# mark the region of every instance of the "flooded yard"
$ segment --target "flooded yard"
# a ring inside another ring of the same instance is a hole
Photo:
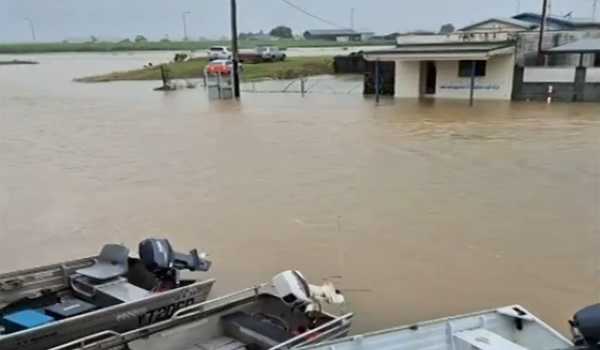
[[[380,107],[359,93],[328,93],[327,89],[301,97],[298,93],[245,93],[240,104],[230,101],[209,102],[203,88],[161,94],[152,90],[157,82],[125,82],[106,84],[81,84],[72,82],[73,77],[139,67],[149,60],[142,55],[60,54],[35,56],[41,65],[0,67],[0,265],[3,272],[95,253],[106,241],[123,242],[133,247],[147,236],[168,236],[179,250],[195,247],[208,251],[215,263],[211,274],[217,278],[217,291],[224,292],[265,280],[278,271],[291,268],[303,271],[310,279],[332,278],[349,297],[348,308],[357,314],[355,331],[364,331],[506,304],[520,303],[564,331],[567,319],[580,307],[597,301],[600,290],[600,105],[477,102],[474,109],[459,101],[382,100]],[[329,80],[325,83],[345,91],[357,82]]]

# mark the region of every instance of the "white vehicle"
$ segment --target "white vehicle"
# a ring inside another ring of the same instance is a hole
[[[257,50],[258,55],[265,61],[284,61],[287,55],[276,47],[258,47]]]
[[[226,47],[222,46],[212,46],[214,47],[210,47],[207,53],[208,58],[210,61],[218,59],[232,59],[232,54],[230,50]]]

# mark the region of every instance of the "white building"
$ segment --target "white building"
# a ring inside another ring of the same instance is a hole
[[[457,33],[446,35],[420,35],[398,36],[397,47],[391,50],[366,52],[364,57],[367,61],[394,62],[394,76],[386,79],[394,78],[394,96],[401,98],[433,97],[438,98],[467,99],[471,97],[472,90],[477,99],[511,100],[512,94],[515,59],[515,42],[509,33]]]

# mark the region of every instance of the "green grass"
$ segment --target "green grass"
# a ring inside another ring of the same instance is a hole
[[[242,79],[247,81],[252,80],[268,78],[277,79],[292,79],[300,77],[327,74],[333,74],[333,62],[331,57],[295,57],[289,58],[282,62],[251,64],[247,64],[243,65]],[[152,68],[146,68],[128,71],[114,72],[102,75],[80,78],[75,80],[81,82],[104,82],[130,80],[160,80],[161,77],[159,65]],[[169,73],[169,77],[174,79],[193,78],[200,78],[207,63],[207,59],[195,59],[182,63],[171,63],[166,65]]]
[[[229,46],[231,42],[225,41],[188,41],[152,42],[151,41],[138,43],[132,42],[110,43],[107,42],[69,43],[58,42],[54,43],[8,43],[0,44],[0,53],[24,54],[37,53],[66,52],[107,52],[130,51],[159,50],[187,51],[190,50],[205,50],[211,46]],[[344,47],[361,46],[384,45],[393,45],[394,41],[377,41],[340,43],[332,41],[310,40],[299,40],[283,39],[277,41],[243,40],[239,42],[241,48],[253,48],[257,46],[276,46],[284,49],[292,47]]]

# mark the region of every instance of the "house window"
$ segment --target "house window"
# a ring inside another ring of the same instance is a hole
[[[600,53],[598,53],[596,54],[595,55],[594,67],[600,67]]]
[[[459,77],[471,77],[472,71],[472,63],[475,62],[475,77],[482,77],[486,75],[487,61],[459,61],[459,69],[458,73]]]

